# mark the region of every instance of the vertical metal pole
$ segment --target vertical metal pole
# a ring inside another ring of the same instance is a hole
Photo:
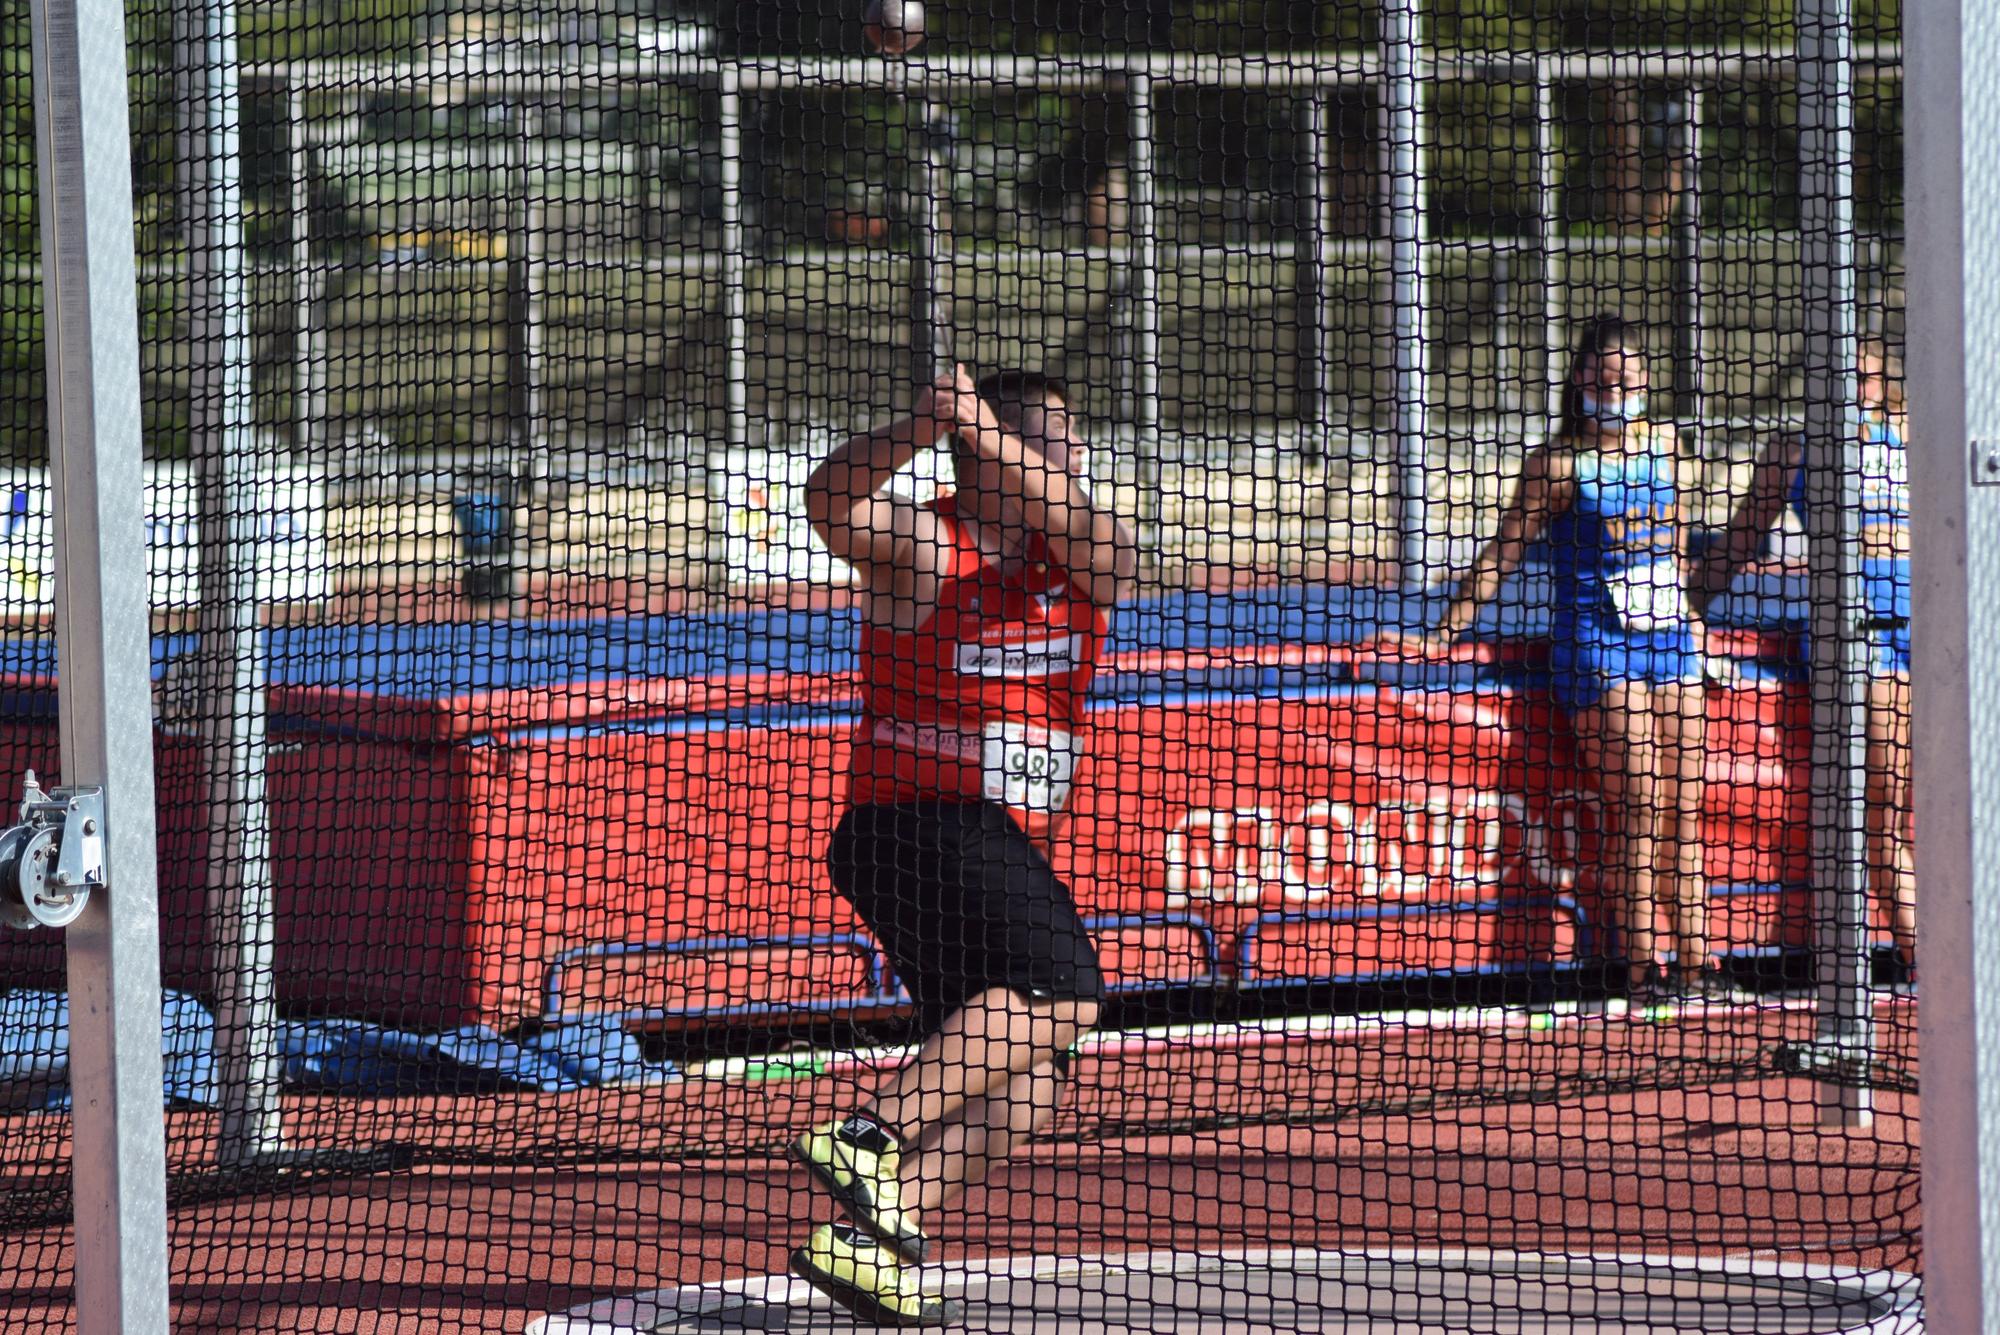
[[[914,140],[910,166],[916,181],[915,235],[910,260],[909,300],[913,382],[923,385],[951,371],[954,361],[949,261],[946,252],[946,201],[950,180],[942,157],[945,146],[938,141],[945,133],[949,108],[927,100],[905,99],[903,106],[906,127]],[[909,119],[913,111],[921,119],[912,127]]]
[[[1705,415],[1704,368],[1706,351],[1704,269],[1700,235],[1704,224],[1700,144],[1704,106],[1703,90],[1692,85],[1682,93],[1682,144],[1678,147],[1683,178],[1674,231],[1676,309],[1674,320],[1672,363],[1677,417],[1701,423]]]
[[[1993,1212],[2000,1207],[2000,822],[2000,691],[2000,530],[2000,462],[1992,458],[2000,430],[2000,303],[2000,138],[1990,131],[2000,114],[2000,9],[1981,0],[1930,0],[1904,13],[1908,194],[1909,368],[1914,445],[1909,460],[1912,489],[1913,726],[1920,936],[1925,1318],[1930,1331],[2000,1335],[2000,1257]]]
[[[540,106],[524,103],[520,111],[519,170],[520,217],[519,234],[520,366],[519,442],[526,455],[522,465],[513,470],[517,477],[525,475],[532,495],[547,483],[550,470],[549,451],[551,435],[545,415],[544,374],[545,303],[547,270],[542,246],[546,229],[545,202],[532,181]]]
[[[1557,179],[1557,127],[1553,79],[1546,63],[1537,60],[1535,70],[1535,184],[1538,201],[1535,239],[1542,265],[1542,328],[1540,332],[1544,394],[1543,411],[1551,424],[1560,414],[1565,368],[1562,361],[1563,329],[1568,271],[1559,244],[1562,235],[1559,185]]]
[[[721,157],[721,278],[725,325],[726,358],[725,377],[725,445],[731,453],[745,449],[748,435],[747,388],[747,327],[746,260],[741,211],[741,165],[742,161],[741,96],[735,73],[726,70],[721,77],[719,96],[719,149]]]
[[[1428,383],[1426,204],[1423,177],[1421,90],[1419,72],[1421,34],[1415,0],[1383,0],[1382,42],[1389,111],[1391,166],[1391,276],[1395,380],[1394,393],[1399,502],[1399,559],[1403,586],[1414,588],[1425,584],[1431,555],[1427,489]]]
[[[1153,81],[1150,74],[1132,74],[1128,80],[1133,268],[1131,284],[1134,328],[1134,419],[1137,473],[1141,506],[1153,511],[1140,517],[1156,532],[1161,508],[1160,378],[1161,365],[1159,253],[1156,210],[1157,190]]]
[[[309,458],[325,438],[323,361],[315,338],[322,284],[312,262],[310,159],[307,142],[309,130],[307,94],[302,88],[289,88],[286,99],[287,156],[290,187],[290,219],[295,331],[294,335],[293,448]]]
[[[274,933],[266,791],[266,699],[258,639],[257,561],[259,521],[251,376],[251,345],[240,153],[241,109],[233,0],[213,1],[177,12],[177,38],[188,95],[182,99],[189,256],[191,369],[190,456],[195,471],[200,533],[200,711],[208,827],[206,908],[216,1015],[218,1082],[223,1101],[217,1159],[235,1165],[283,1148],[274,984]]]
[[[162,1055],[148,604],[144,549],[135,266],[124,14],[118,0],[33,0],[30,10],[57,570],[55,614],[59,677],[62,774],[66,783],[107,787],[106,884],[67,930],[74,1204],[76,1322],[80,1335],[125,1335],[168,1330]]]
[[[1867,986],[1866,693],[1867,669],[1859,514],[1853,487],[1859,473],[1853,422],[1857,399],[1852,167],[1852,40],[1850,0],[1797,0],[1798,61],[1807,408],[1808,521],[1812,640],[1812,853],[1821,1044],[1835,1057],[1864,1063],[1869,1057],[1873,1014]],[[1821,1120],[1842,1125],[1866,1125],[1871,1111],[1866,1082],[1836,1079],[1821,1083]]]
[[[1315,91],[1301,102],[1306,178],[1296,193],[1298,217],[1294,254],[1298,339],[1296,379],[1300,422],[1306,433],[1305,454],[1315,458],[1326,454],[1331,425],[1332,405],[1332,319],[1328,254],[1332,231],[1329,214],[1330,146],[1329,110],[1326,95]]]

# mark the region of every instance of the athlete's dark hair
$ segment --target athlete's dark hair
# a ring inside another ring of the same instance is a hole
[[[1579,377],[1585,365],[1611,352],[1622,350],[1644,354],[1644,343],[1642,327],[1614,314],[1600,314],[1585,322],[1580,331],[1563,384],[1560,413],[1553,439],[1569,439],[1581,434],[1583,428],[1582,393]]]
[[[977,381],[978,396],[988,402],[1005,421],[1018,422],[1023,407],[1039,407],[1052,397],[1069,404],[1071,395],[1063,382],[1043,372],[1015,369],[1009,369],[990,373]]]

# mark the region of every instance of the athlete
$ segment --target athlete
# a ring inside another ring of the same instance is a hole
[[[1911,638],[1908,615],[1909,504],[1905,414],[1897,369],[1880,341],[1863,341],[1857,365],[1859,397],[1854,424],[1859,452],[1859,498],[1864,560],[1868,651],[1867,735],[1869,879],[1872,893],[1888,914],[1903,982],[1915,979],[1916,920],[1911,791],[1910,698]],[[1756,554],[1782,511],[1788,507],[1806,524],[1809,493],[1800,436],[1774,438],[1761,458],[1743,502],[1736,509],[1723,543],[1704,571],[1701,593],[1720,593]]]
[[[1001,372],[974,384],[962,367],[922,392],[912,415],[845,442],[807,480],[808,516],[825,545],[857,568],[867,593],[859,648],[865,707],[852,747],[849,805],[827,853],[834,884],[876,934],[911,994],[928,1035],[914,1059],[859,1108],[802,1136],[792,1151],[848,1218],[816,1230],[792,1258],[793,1271],[868,1321],[912,1326],[950,1322],[953,1308],[922,1292],[906,1268],[927,1255],[926,1221],[1053,1118],[1071,1046],[1097,1022],[1104,990],[1097,959],[1073,902],[1047,860],[1083,744],[1083,707],[1112,609],[1132,588],[1138,555],[1132,531],[1085,491],[1085,449],[1062,385],[1037,373]],[[918,452],[942,441],[953,451],[956,491],[925,506],[891,497],[885,485]]]
[[[1550,441],[1532,451],[1497,532],[1460,583],[1434,636],[1445,643],[1457,638],[1539,542],[1553,577],[1551,683],[1554,700],[1570,718],[1584,766],[1595,773],[1608,824],[1603,855],[1608,889],[1617,902],[1632,1003],[1738,999],[1708,952],[1700,820],[1705,723],[1701,626],[1687,599],[1687,493],[1678,472],[1673,434],[1646,421],[1647,368],[1637,329],[1616,317],[1601,316],[1583,328],[1566,382],[1561,416]]]

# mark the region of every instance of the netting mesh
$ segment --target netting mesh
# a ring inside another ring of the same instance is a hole
[[[1782,5],[1533,0],[1321,4],[608,0],[592,5],[132,0],[128,12],[154,690],[169,1187],[177,1322],[191,1330],[773,1328],[826,1306],[972,1327],[1368,1329],[1917,1329],[1916,970],[1911,847],[1899,13],[1885,0],[1822,32]],[[0,0],[0,482],[5,486],[0,782],[60,780],[53,537],[28,0]],[[60,931],[0,927],[0,1304],[20,1331],[72,1325],[65,955]],[[1075,1256],[1298,1273],[1235,1315],[1171,1285],[1113,1301],[1103,1266],[1005,1302],[992,1268]]]

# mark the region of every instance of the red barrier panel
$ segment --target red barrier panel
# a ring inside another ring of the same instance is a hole
[[[543,1013],[550,962],[586,943],[853,933],[860,925],[827,883],[820,859],[838,812],[849,723],[829,713],[725,724],[661,705],[792,703],[792,686],[817,707],[842,698],[842,680],[775,677],[672,685],[611,683],[534,698],[493,696],[422,706],[287,691],[274,731],[271,776],[279,999],[288,1010],[355,1015],[414,1029],[481,1023],[503,1028]],[[1554,714],[1542,702],[1505,692],[1408,692],[1366,688],[1299,700],[1249,696],[1101,709],[1056,858],[1086,914],[1192,914],[1215,928],[1226,965],[1245,926],[1266,911],[1515,901],[1526,916],[1355,915],[1308,933],[1313,961],[1351,955],[1355,968],[1454,969],[1573,958],[1608,914],[1594,875],[1599,811]],[[1798,687],[1712,690],[1707,872],[1719,884],[1805,881],[1807,709]],[[160,743],[162,912],[167,984],[206,993],[203,786],[192,739],[164,735]],[[1809,936],[1804,894],[1764,890],[1717,898],[1714,936],[1721,946],[1799,945]],[[0,931],[0,967],[15,985],[61,986],[59,937]],[[54,772],[54,722],[0,726],[0,773]],[[750,985],[734,959],[726,977],[631,980],[640,991],[721,1000]],[[1172,968],[1177,953],[1107,941],[1124,972]]]

